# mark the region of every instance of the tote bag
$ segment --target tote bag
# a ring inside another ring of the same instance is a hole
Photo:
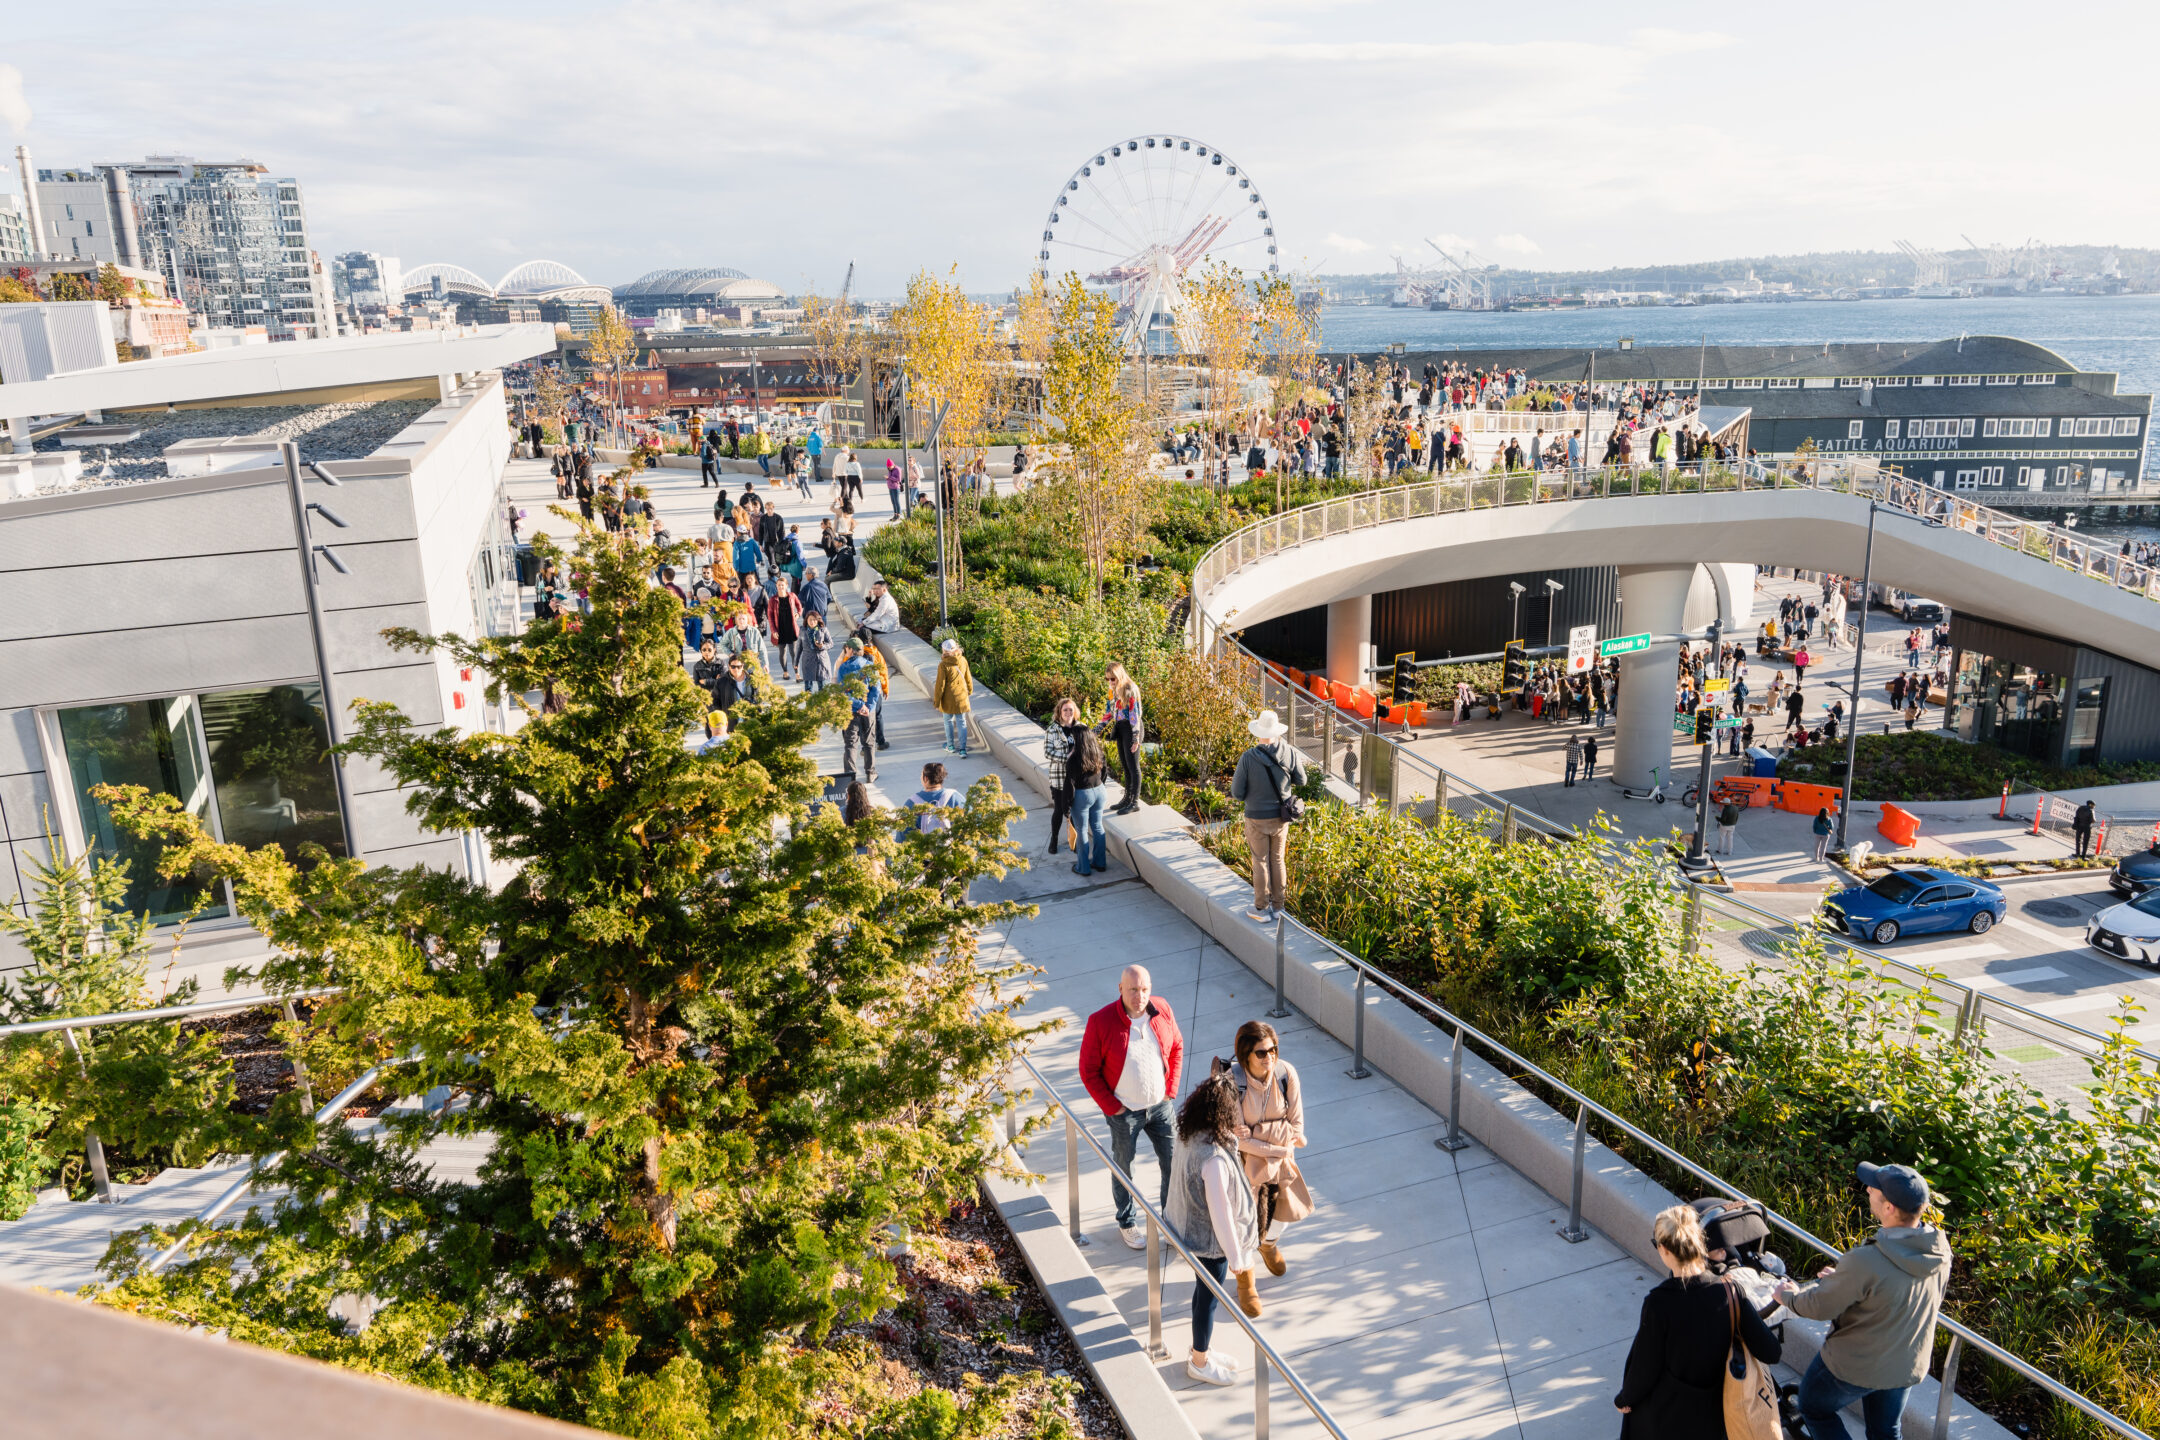
[[[1730,1346],[1723,1378],[1723,1404],[1727,1440],[1782,1440],[1776,1385],[1762,1363],[1749,1351],[1738,1333],[1739,1291],[1727,1282],[1728,1303],[1731,1326]]]

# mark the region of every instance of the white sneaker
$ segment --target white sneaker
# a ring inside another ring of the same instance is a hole
[[[1146,1246],[1146,1234],[1144,1226],[1136,1226],[1121,1228],[1120,1233],[1126,1247],[1136,1250],[1143,1250]]]
[[[1218,1386],[1228,1386],[1237,1382],[1235,1373],[1211,1357],[1205,1366],[1197,1366],[1189,1360],[1185,1368],[1188,1376],[1195,1381]]]

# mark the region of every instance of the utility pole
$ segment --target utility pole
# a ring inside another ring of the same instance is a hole
[[[339,743],[338,707],[333,696],[319,593],[318,553],[339,574],[350,574],[349,569],[332,548],[313,542],[307,514],[312,510],[338,528],[347,528],[347,523],[324,505],[306,500],[303,489],[298,444],[290,440],[280,444],[302,572],[302,580],[328,735],[333,748]],[[353,810],[344,756],[332,753],[333,767],[347,857],[360,858],[353,827]],[[319,481],[333,487],[341,483],[316,464],[307,466]]]
[[[1865,649],[1869,603],[1872,585],[1872,548],[1879,504],[1870,499],[1861,593],[1850,694],[1853,701],[1852,711],[1847,717],[1848,741],[1847,763],[1840,809],[1837,819],[1836,846],[1841,853],[1847,851],[1847,822],[1854,796],[1861,687],[1861,672]]]

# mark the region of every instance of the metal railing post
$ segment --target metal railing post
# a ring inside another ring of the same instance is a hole
[[[1367,747],[1367,734],[1360,727],[1353,730],[1353,742],[1359,754],[1358,771],[1358,801],[1360,809],[1368,808],[1372,797],[1371,773],[1375,756],[1378,746]]]
[[[1070,1105],[1064,1105],[1066,1152],[1068,1227],[1070,1237],[1076,1246],[1086,1247],[1090,1242],[1082,1231],[1080,1212],[1080,1145],[1077,1121]]]
[[[1460,1107],[1465,1045],[1465,1025],[1458,1020],[1450,1057],[1448,1133],[1434,1141],[1437,1147],[1452,1152],[1461,1151],[1471,1143],[1460,1131]]]
[[[1285,719],[1289,729],[1289,736],[1292,747],[1296,746],[1299,737],[1298,722],[1298,703],[1299,687],[1295,685],[1287,685],[1286,715]]]
[[[1587,1137],[1587,1101],[1579,1103],[1574,1134],[1569,1225],[1561,1233],[1561,1238],[1570,1243],[1581,1243],[1591,1237],[1582,1222],[1582,1198]]]
[[[1398,741],[1389,741],[1389,775],[1387,791],[1387,807],[1390,817],[1400,812],[1401,801],[1401,781],[1403,769],[1404,746]]]
[[[85,1148],[99,1200],[103,1202],[111,1202],[111,1185],[105,1156],[100,1138],[94,1130],[85,1129]],[[84,1055],[72,1027],[63,1030],[64,1037],[78,1064],[79,1073],[87,1081],[87,1067]]]
[[[1156,1217],[1152,1213],[1147,1216],[1146,1250],[1148,1321],[1149,1326],[1148,1353],[1154,1359],[1166,1358],[1168,1353],[1163,1338],[1162,1271],[1162,1237]]]
[[[1684,950],[1691,955],[1697,953],[1701,943],[1702,915],[1702,894],[1700,886],[1690,883],[1688,890],[1688,901],[1684,918]]]
[[[1503,844],[1511,845],[1515,843],[1517,828],[1516,806],[1511,802],[1506,804],[1503,811],[1501,839]]]
[[[1017,1112],[1013,1086],[1014,1076],[1010,1068],[1004,1078],[1005,1118],[1006,1141],[1009,1146],[1017,1144]]]
[[[1364,1061],[1366,970],[1361,964],[1357,969],[1353,998],[1354,1012],[1354,1039],[1352,1068],[1346,1073],[1351,1078],[1359,1079],[1368,1078],[1371,1074]]]
[[[1275,942],[1275,1006],[1266,1013],[1271,1018],[1286,1018],[1292,1013],[1286,1002],[1285,993],[1286,949],[1286,934],[1287,918],[1279,916],[1276,923]]]
[[[1266,1355],[1256,1347],[1254,1359],[1254,1440],[1269,1440],[1269,1368]]]
[[[296,1051],[290,1058],[298,1085],[307,1109],[311,1112],[316,1109],[309,1076],[304,1062]],[[296,1027],[299,1025],[294,1003],[289,997],[282,1001],[282,1010],[287,1021]]]
[[[1335,707],[1330,702],[1324,709],[1322,724],[1322,770],[1324,775],[1333,774],[1334,757]]]
[[[1448,799],[1448,772],[1436,766],[1436,779],[1432,825],[1437,828],[1443,812],[1447,809]]]
[[[1963,1337],[1954,1332],[1944,1358],[1937,1412],[1933,1429],[1934,1440],[1949,1440],[1956,1381],[1963,1348]]]

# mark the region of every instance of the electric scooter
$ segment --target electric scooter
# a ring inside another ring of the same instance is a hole
[[[1623,787],[1623,797],[1635,800],[1648,800],[1658,804],[1666,803],[1669,797],[1667,784],[1661,779],[1661,770],[1657,767],[1652,767],[1652,785],[1646,790],[1636,790]],[[1699,797],[1699,786],[1691,781],[1677,797],[1683,805],[1693,807]]]

